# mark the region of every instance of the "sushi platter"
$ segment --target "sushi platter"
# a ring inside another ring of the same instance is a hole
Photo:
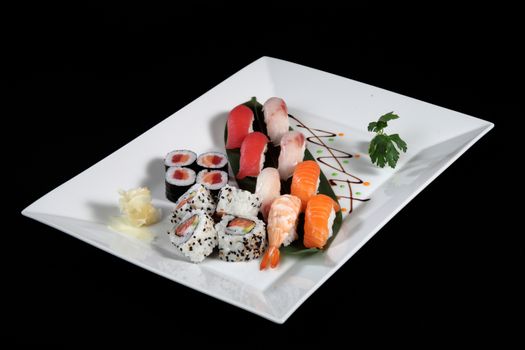
[[[280,247],[294,245],[297,250],[310,249],[311,253],[321,251],[339,228],[342,220],[338,200],[320,169],[319,165],[306,148],[306,138],[302,133],[291,128],[286,102],[279,97],[271,97],[261,106],[254,97],[248,102],[236,106],[229,112],[225,130],[225,146],[232,170],[235,174],[237,188],[228,185],[227,155],[219,152],[208,152],[198,156],[192,151],[182,149],[168,152],[164,161],[166,172],[166,198],[175,204],[171,220],[175,224],[169,232],[175,248],[192,262],[201,262],[218,247],[219,259],[230,262],[248,261],[261,257],[260,269],[277,267],[280,260]],[[193,169],[200,169],[197,177]]]
[[[169,279],[278,323],[284,323],[299,306],[414,197],[492,127],[491,123],[352,80],[281,60],[264,57],[249,65],[145,133],[83,172],[39,199],[23,211],[24,215],[65,232],[92,245]],[[400,156],[395,169],[378,167],[372,163],[368,148],[373,136],[367,129],[368,123],[392,110],[403,117],[388,129],[396,135],[403,135],[409,149]]]

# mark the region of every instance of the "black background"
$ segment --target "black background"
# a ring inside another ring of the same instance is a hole
[[[522,54],[517,51],[523,42],[516,8],[475,7],[467,9],[431,7],[394,8],[355,6],[294,6],[263,2],[247,7],[197,5],[191,8],[95,7],[73,8],[29,7],[5,12],[3,78],[8,88],[4,104],[5,132],[16,137],[3,147],[8,162],[16,164],[14,176],[8,178],[9,225],[14,217],[15,227],[4,230],[4,292],[2,317],[7,321],[6,339],[21,342],[100,342],[103,337],[116,341],[151,341],[178,344],[178,336],[190,341],[227,342],[240,346],[274,346],[275,338],[322,343],[336,341],[425,340],[422,344],[459,339],[469,342],[492,340],[512,341],[523,326],[522,289],[524,250],[518,227],[511,223],[515,214],[508,193],[519,199],[521,181],[515,166],[522,163],[519,131],[522,115]],[[65,234],[21,216],[20,211],[30,203],[136,137],[246,65],[266,54],[348,77],[494,122],[496,127],[417,196],[281,326],[174,283],[103,252]]]

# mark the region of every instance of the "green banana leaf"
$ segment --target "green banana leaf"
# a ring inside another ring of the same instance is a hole
[[[304,228],[304,215],[301,214],[298,222],[297,231],[299,238],[289,246],[284,248],[283,252],[294,254],[301,254],[318,252],[319,249],[304,247],[303,242]],[[254,98],[243,104],[252,110],[254,114],[254,118],[253,129],[267,135],[267,132],[262,109],[263,106]],[[280,151],[280,146],[274,146],[270,141],[267,149],[264,167],[278,167],[278,159]],[[318,193],[326,195],[332,198],[337,202],[338,200],[329,182],[321,170]],[[240,149],[227,149],[226,151],[230,165],[234,175],[238,173],[240,165]],[[255,193],[256,178],[251,177],[247,177],[241,180],[236,179],[239,188]],[[333,238],[339,230],[342,224],[342,216],[341,211],[336,213],[332,229],[333,233],[332,237],[323,248],[326,249]],[[291,178],[286,181],[281,181],[281,194],[290,194]],[[304,160],[316,160],[307,148],[305,151]],[[226,144],[227,136],[227,124],[225,127],[224,139]]]

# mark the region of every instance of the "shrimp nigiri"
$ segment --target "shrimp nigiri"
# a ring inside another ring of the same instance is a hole
[[[327,241],[332,235],[332,227],[336,212],[340,210],[338,203],[328,196],[322,194],[318,194],[310,198],[307,204],[305,214],[304,237],[303,243],[306,248],[321,248],[325,245]]]
[[[301,207],[301,211],[305,211],[308,200],[317,193],[319,182],[320,168],[317,162],[312,160],[308,160],[297,164],[293,176],[291,187],[291,194],[300,198],[302,203]]]
[[[297,239],[296,227],[301,205],[301,201],[299,198],[292,195],[282,195],[274,200],[271,206],[268,218],[268,224],[267,229],[269,245],[262,259],[260,266],[261,271],[269,265],[273,268],[277,266],[280,260],[280,256],[279,247],[283,244],[286,246],[290,244],[293,240]]]
[[[285,133],[289,131],[289,127],[288,112],[287,107],[285,101],[280,98],[272,97],[266,101],[263,106],[264,119],[266,126],[268,135],[270,139],[275,146],[279,145],[282,137]]]
[[[274,168],[269,167],[263,169],[260,173],[257,178],[255,194],[261,199],[261,205],[260,210],[265,220],[267,219],[270,209],[271,205],[276,198],[280,196],[280,192],[281,184],[279,178],[279,172]]]
[[[285,181],[290,177],[291,177],[297,164],[303,160],[305,149],[305,137],[300,131],[289,131],[283,135],[280,144],[280,154],[278,160],[278,168],[281,179]]]

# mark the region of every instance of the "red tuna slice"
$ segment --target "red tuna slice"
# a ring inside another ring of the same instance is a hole
[[[257,177],[261,170],[261,158],[266,150],[267,143],[269,142],[268,138],[261,132],[252,132],[246,136],[241,146],[240,155],[240,168],[236,178],[241,180],[247,176]]]
[[[253,121],[254,119],[254,115],[251,109],[243,105],[239,105],[231,110],[228,117],[227,124],[228,133],[228,137],[226,145],[226,149],[233,149],[240,148],[244,139],[248,134],[252,128]]]
[[[222,181],[222,177],[220,172],[216,171],[215,172],[211,172],[205,175],[204,176],[202,179],[203,182],[209,184],[216,184],[221,182]]]

